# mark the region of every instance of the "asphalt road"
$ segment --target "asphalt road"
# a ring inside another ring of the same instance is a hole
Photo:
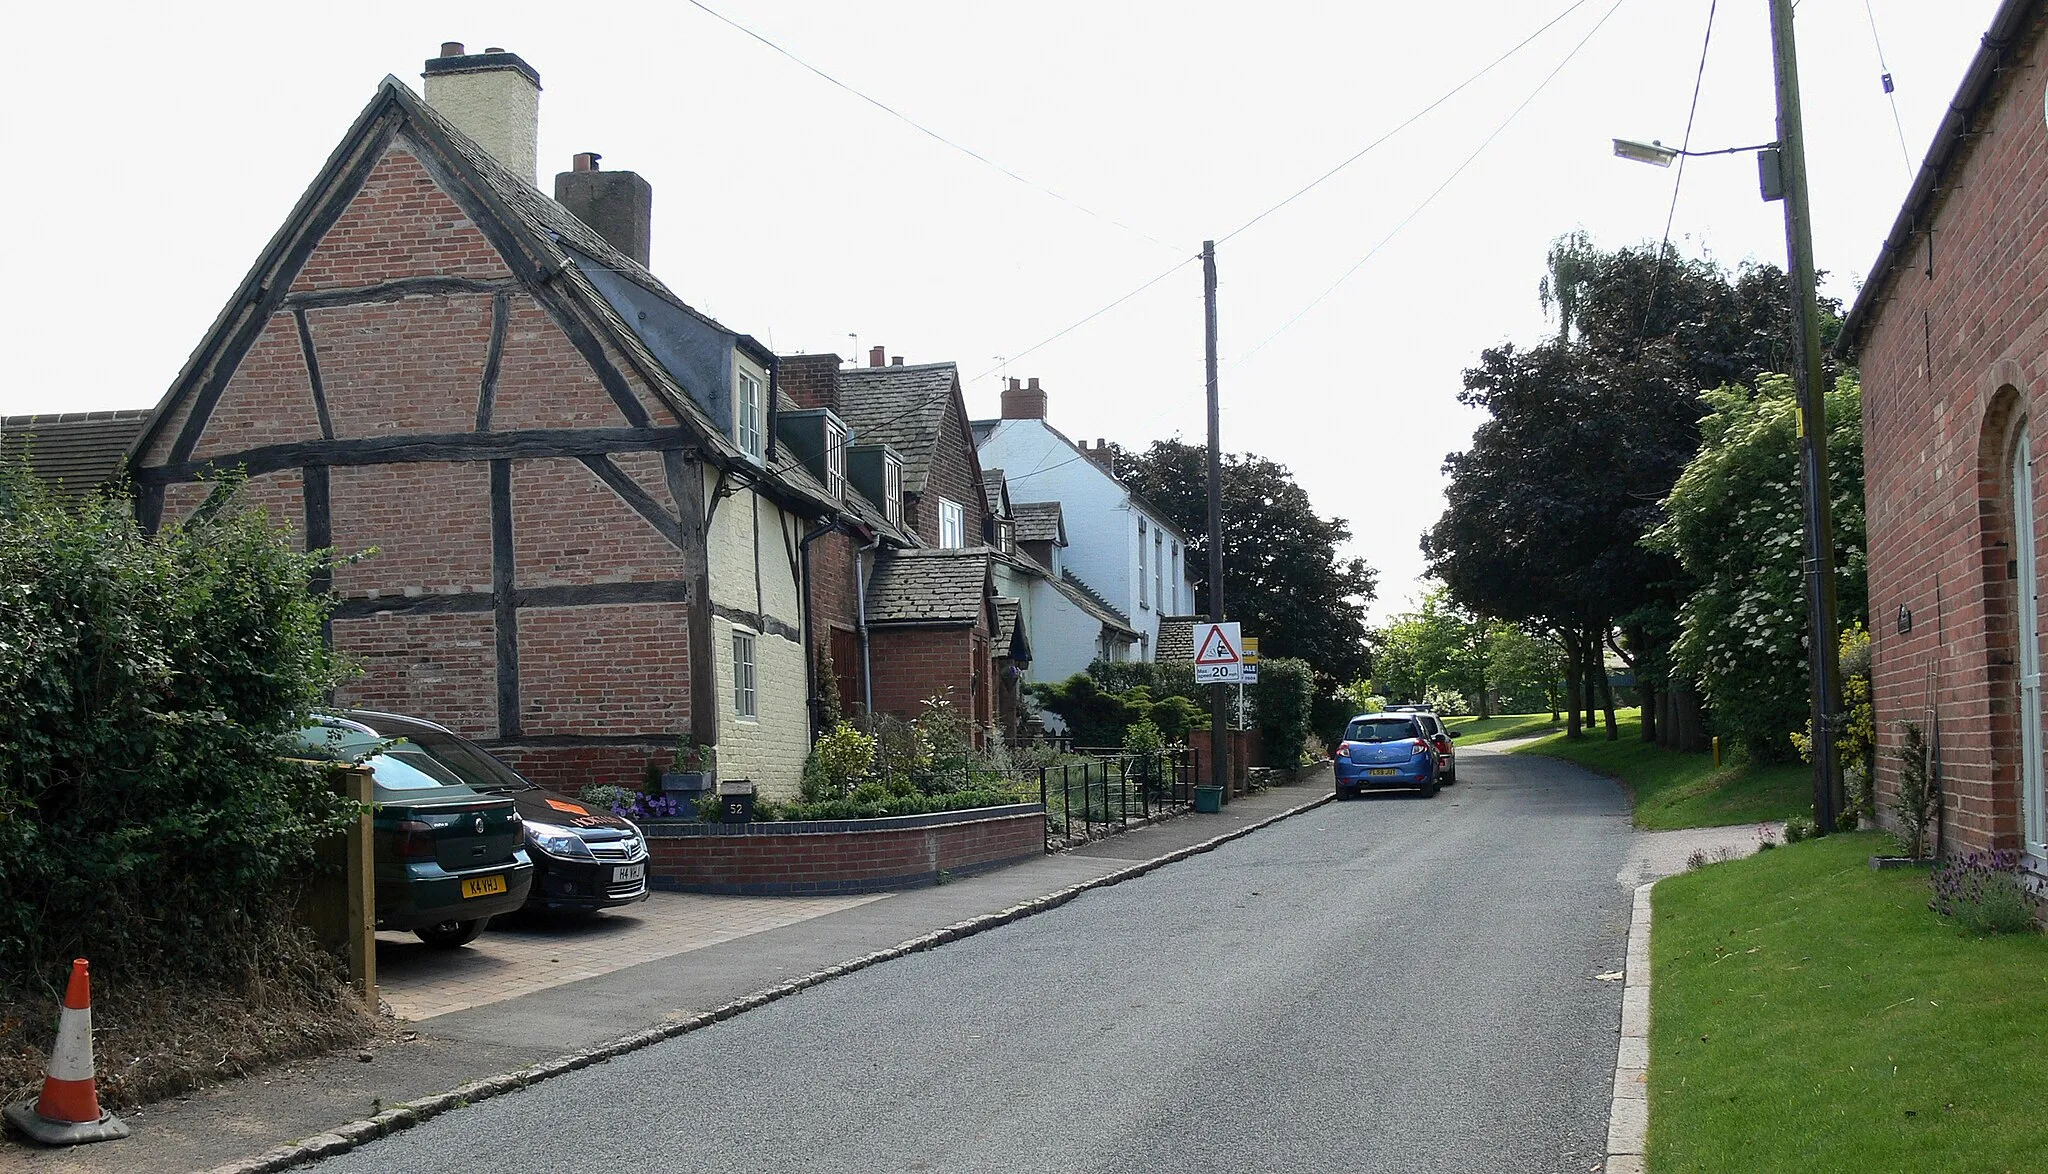
[[[688,1036],[442,1117],[313,1167],[320,1174],[393,1171],[985,1171],[1419,1171],[1587,1172],[1602,1162],[1621,990],[1591,976],[1622,968],[1627,896],[1615,879],[1630,847],[1626,803],[1613,785],[1549,760],[1466,753],[1459,783],[1432,800],[1390,795],[1325,806],[1208,853],[995,931],[857,973]]]

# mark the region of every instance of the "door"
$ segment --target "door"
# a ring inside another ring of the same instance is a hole
[[[2010,470],[2019,610],[2018,642],[2021,695],[2020,713],[2022,810],[2026,851],[2037,858],[2048,857],[2048,811],[2044,811],[2042,685],[2036,530],[2030,444],[2027,435],[2027,421],[2022,420]]]

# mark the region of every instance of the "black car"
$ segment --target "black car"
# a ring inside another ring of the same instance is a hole
[[[644,835],[633,823],[612,813],[544,789],[532,783],[474,743],[437,724],[421,719],[371,711],[349,711],[346,716],[388,737],[401,738],[425,751],[474,791],[509,797],[524,820],[526,844],[535,868],[535,878],[524,907],[529,910],[586,913],[647,900],[649,856]]]

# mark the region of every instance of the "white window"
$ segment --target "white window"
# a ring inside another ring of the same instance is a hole
[[[1163,590],[1163,570],[1164,566],[1163,547],[1163,532],[1154,529],[1153,591],[1154,598],[1162,612],[1167,612],[1169,602]]]
[[[739,718],[751,720],[757,717],[756,662],[756,638],[754,634],[736,630],[733,635],[733,672],[735,712]]]
[[[886,519],[893,524],[901,524],[902,498],[902,472],[900,463],[893,457],[884,456],[883,508]]]
[[[939,504],[939,546],[948,549],[959,548],[965,545],[964,538],[964,508],[960,504],[941,498]]]
[[[825,448],[826,486],[829,494],[836,499],[842,499],[846,464],[846,450],[847,438],[845,430],[827,420],[825,431]]]
[[[1146,579],[1147,557],[1146,546],[1147,524],[1141,519],[1138,524],[1138,573],[1139,607],[1149,608]]]
[[[758,459],[762,456],[761,380],[746,370],[739,370],[736,379],[735,402],[735,440],[739,448],[748,455]]]
[[[1179,614],[1180,610],[1179,599],[1179,590],[1182,580],[1180,560],[1181,551],[1177,541],[1171,545],[1171,557],[1172,563],[1169,581],[1169,588],[1172,595],[1171,610],[1174,614]]]

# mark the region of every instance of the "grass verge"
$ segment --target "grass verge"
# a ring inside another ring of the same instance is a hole
[[[1553,722],[1548,713],[1519,715],[1505,715],[1485,718],[1471,717],[1449,717],[1442,720],[1448,729],[1458,732],[1458,745],[1467,746],[1546,733],[1562,728],[1562,721]]]
[[[1884,850],[1884,837],[1866,833],[1829,837],[1672,877],[1658,885],[1653,900],[1649,1169],[1666,1172],[1841,1171],[1989,1172],[2035,1169],[2048,1148],[2048,1061],[2039,1044],[2048,1034],[2048,940],[2038,935],[1977,938],[1930,913],[1925,870],[1873,872],[1866,859]]]
[[[1618,741],[1607,742],[1603,726],[1575,743],[1558,733],[1513,751],[1564,759],[1620,781],[1633,795],[1635,823],[1645,829],[1662,830],[1780,820],[1811,810],[1811,770],[1804,763],[1758,764],[1726,761],[1716,769],[1709,754],[1669,750],[1640,740],[1640,716],[1636,710],[1617,711]]]

